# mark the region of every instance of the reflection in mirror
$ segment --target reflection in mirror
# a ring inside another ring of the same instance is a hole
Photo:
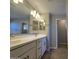
[[[22,33],[28,33],[28,24],[24,23],[22,23]]]
[[[31,5],[25,0],[19,0],[18,4],[14,3],[14,1],[12,0],[10,2],[10,34],[13,35],[17,34],[16,35],[23,34],[27,33],[25,34],[29,33],[29,28],[30,22],[29,24],[30,18],[30,11],[33,9]],[[23,1],[23,3],[19,3],[22,1]]]
[[[42,30],[43,23],[41,22],[39,22],[39,30]]]
[[[34,32],[36,30],[38,30],[38,21],[33,21],[33,28]]]

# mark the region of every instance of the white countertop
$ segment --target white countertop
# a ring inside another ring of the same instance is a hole
[[[10,49],[13,49],[21,45],[29,43],[35,40],[37,40],[41,38],[48,36],[44,34],[38,34],[37,36],[28,34],[29,35],[21,35],[13,37],[11,37],[10,44]]]

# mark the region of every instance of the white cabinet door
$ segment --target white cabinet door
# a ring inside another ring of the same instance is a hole
[[[36,41],[32,42],[28,44],[22,46],[16,49],[12,50],[11,50],[10,54],[10,58],[13,59],[36,59]]]
[[[42,38],[38,40],[37,41],[37,59],[41,59],[41,58],[45,52],[46,50],[46,37]]]
[[[32,48],[34,49],[31,49],[23,55],[18,58],[22,59],[36,59],[36,48]]]
[[[41,59],[42,54],[41,56],[42,45],[40,44],[42,44],[42,40],[40,39],[38,40],[37,41],[37,59]]]
[[[26,53],[21,56],[17,58],[21,59],[29,59],[29,54],[27,53]]]
[[[29,53],[29,59],[36,59],[36,48],[34,48],[30,50]]]

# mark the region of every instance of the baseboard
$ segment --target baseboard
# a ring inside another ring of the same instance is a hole
[[[49,51],[53,49],[57,49],[57,47],[51,47],[46,50]]]
[[[47,49],[48,53],[50,50],[51,49]]]
[[[59,43],[59,45],[67,45],[67,43]]]
[[[50,49],[57,49],[57,47],[50,47]]]

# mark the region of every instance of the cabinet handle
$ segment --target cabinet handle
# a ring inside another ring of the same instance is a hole
[[[29,56],[27,56],[27,59],[29,59]]]
[[[26,57],[23,59],[28,59]]]
[[[28,58],[25,57],[24,59],[29,59],[29,56],[26,57]]]

